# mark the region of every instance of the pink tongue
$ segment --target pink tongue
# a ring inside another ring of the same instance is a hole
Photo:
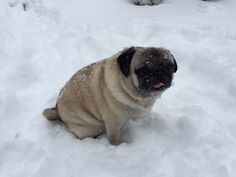
[[[164,84],[164,83],[158,83],[152,86],[155,88],[160,88],[165,85]]]

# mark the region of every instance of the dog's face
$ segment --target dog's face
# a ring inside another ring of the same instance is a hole
[[[150,93],[157,93],[162,92],[171,86],[172,81],[174,73],[177,71],[177,64],[172,54],[167,50],[163,48],[155,48],[151,47],[149,48],[135,47],[131,47],[126,49],[118,56],[117,61],[121,71],[128,80],[133,83],[138,92],[144,95],[150,95]]]

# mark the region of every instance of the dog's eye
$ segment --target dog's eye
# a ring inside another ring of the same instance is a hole
[[[140,75],[141,76],[147,77],[146,76],[152,73],[152,71],[149,67],[145,66],[143,67],[142,67],[136,70],[136,73]]]
[[[144,64],[149,65],[150,63],[150,61],[146,61],[146,63]]]
[[[151,67],[145,66],[142,71],[144,76],[146,76],[144,77],[148,76],[153,73],[153,69],[152,71]]]
[[[151,69],[153,66],[153,65],[150,61],[146,61],[145,64],[147,67]]]

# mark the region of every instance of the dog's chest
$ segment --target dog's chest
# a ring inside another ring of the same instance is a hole
[[[136,108],[129,108],[126,112],[125,118],[126,117],[129,119],[135,119],[147,117],[149,114],[150,116],[151,108],[147,107],[149,108],[140,109]]]

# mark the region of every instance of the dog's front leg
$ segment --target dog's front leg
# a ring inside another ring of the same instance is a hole
[[[120,139],[121,129],[123,125],[124,121],[111,120],[111,121],[106,122],[105,124],[106,128],[106,132],[108,140],[109,140],[110,144],[115,145],[119,145],[120,143]]]

